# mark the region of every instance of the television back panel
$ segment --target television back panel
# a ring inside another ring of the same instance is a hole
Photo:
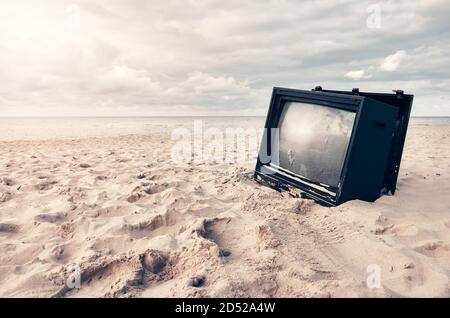
[[[386,172],[384,185],[389,192],[395,193],[401,159],[407,132],[414,96],[410,94],[404,94],[404,92],[400,90],[394,90],[394,94],[390,93],[383,93],[361,92],[357,88],[350,91],[324,90],[318,87],[321,92],[338,94],[343,95],[347,95],[367,97],[372,99],[392,106],[398,109],[397,117],[395,123],[394,133],[388,165]]]
[[[343,178],[338,200],[338,204],[352,199],[359,199],[367,201],[375,201],[382,193],[388,190],[384,187],[386,171],[388,170],[389,160],[395,127],[398,114],[398,108],[375,100],[368,97],[364,97],[359,114],[353,136],[351,148],[349,148],[348,159],[345,167],[342,173]]]

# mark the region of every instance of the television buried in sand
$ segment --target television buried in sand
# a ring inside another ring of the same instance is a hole
[[[358,199],[372,202],[384,194],[395,193],[398,174],[413,98],[399,90],[391,94],[359,92],[357,88],[349,92],[341,91],[323,90],[320,86],[310,91],[274,88],[266,121],[264,133],[255,170],[256,180],[282,191],[286,191],[312,199],[324,205],[335,206],[349,200]]]

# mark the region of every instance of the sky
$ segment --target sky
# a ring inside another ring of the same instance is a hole
[[[54,0],[0,0],[0,116],[103,116],[266,115],[273,86],[310,90],[319,84],[326,89],[350,90],[357,86],[362,91],[389,92],[397,88],[414,95],[413,116],[450,116],[450,0],[385,1],[337,0],[328,1],[260,0],[255,1],[227,0],[82,0],[76,1]]]

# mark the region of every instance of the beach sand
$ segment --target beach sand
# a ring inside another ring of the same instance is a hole
[[[404,297],[450,297],[450,126],[410,126],[400,172],[397,193],[393,196],[385,196],[373,203],[353,201],[334,208],[325,208],[311,201],[291,197],[260,185],[252,180],[253,161],[243,165],[231,164],[173,164],[170,159],[173,142],[168,134],[137,135],[84,139],[0,142],[0,297]],[[79,271],[81,288],[72,288]]]

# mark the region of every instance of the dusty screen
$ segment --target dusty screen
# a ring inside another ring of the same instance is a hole
[[[353,112],[315,104],[288,102],[284,106],[279,123],[279,165],[283,168],[313,181],[337,187],[351,135],[356,114]]]

